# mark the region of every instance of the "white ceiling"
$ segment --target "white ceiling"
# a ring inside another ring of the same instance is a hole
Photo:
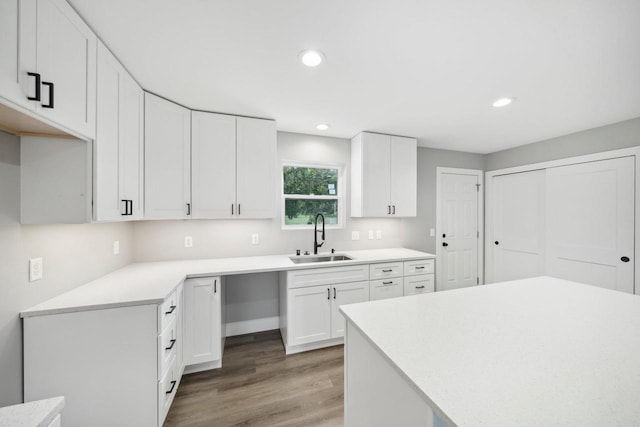
[[[69,1],[146,89],[195,109],[277,119],[279,130],[349,137],[364,130],[418,137],[422,146],[484,153],[498,150],[640,116],[640,1],[636,0],[220,0],[73,0]],[[306,68],[297,60],[300,50],[317,48],[326,54],[326,62],[314,69]],[[513,105],[500,109],[490,107],[493,100],[504,95],[518,98]],[[325,133],[316,130],[314,125],[325,122],[332,125]]]

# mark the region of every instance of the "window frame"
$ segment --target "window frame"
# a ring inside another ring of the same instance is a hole
[[[336,200],[338,204],[337,220],[337,224],[325,224],[325,229],[340,229],[345,228],[345,223],[346,219],[345,212],[345,205],[346,201],[345,192],[346,187],[345,182],[345,168],[344,164],[332,162],[318,162],[308,161],[282,160],[280,167],[280,194],[281,200],[280,204],[281,208],[281,228],[284,230],[309,230],[314,228],[314,224],[286,225],[286,200],[291,199],[314,200]],[[320,169],[332,169],[337,170],[337,195],[333,196],[329,195],[296,195],[284,193],[284,167],[300,167]]]

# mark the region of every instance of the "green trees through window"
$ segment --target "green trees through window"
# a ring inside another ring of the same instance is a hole
[[[325,224],[339,224],[339,189],[338,182],[339,170],[335,168],[329,168],[285,165],[283,168],[284,198],[285,217],[284,224],[293,226],[311,224],[317,213],[322,213],[325,217]]]

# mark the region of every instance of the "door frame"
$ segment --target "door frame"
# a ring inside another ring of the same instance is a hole
[[[438,291],[438,285],[443,277],[442,260],[444,255],[442,248],[442,227],[440,209],[441,211],[442,177],[445,174],[451,174],[476,176],[480,185],[478,193],[478,216],[477,220],[478,232],[478,258],[477,263],[478,285],[484,284],[484,185],[484,171],[475,169],[454,168],[446,167],[436,167],[436,271],[435,290]]]
[[[493,186],[493,178],[496,176],[556,167],[606,160],[624,157],[634,157],[635,163],[635,201],[634,224],[635,241],[634,246],[634,294],[640,295],[640,250],[640,146],[613,150],[535,163],[495,170],[485,172],[485,180],[486,186],[485,190],[486,206],[487,206],[485,231],[487,236],[491,236],[493,232],[492,224],[493,214],[492,210]],[[492,247],[489,243],[489,241],[485,241],[486,264],[489,266],[493,259]],[[491,281],[491,269],[486,267],[487,275],[487,281]]]

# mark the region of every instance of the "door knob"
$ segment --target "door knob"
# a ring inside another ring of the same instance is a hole
[[[622,258],[621,256],[621,261],[626,263],[627,262],[631,261],[630,260],[630,258],[625,256],[623,256]]]
[[[495,241],[494,243],[495,245],[499,245],[499,241]]]
[[[444,242],[442,244],[443,247],[447,247],[448,245],[448,243]]]

